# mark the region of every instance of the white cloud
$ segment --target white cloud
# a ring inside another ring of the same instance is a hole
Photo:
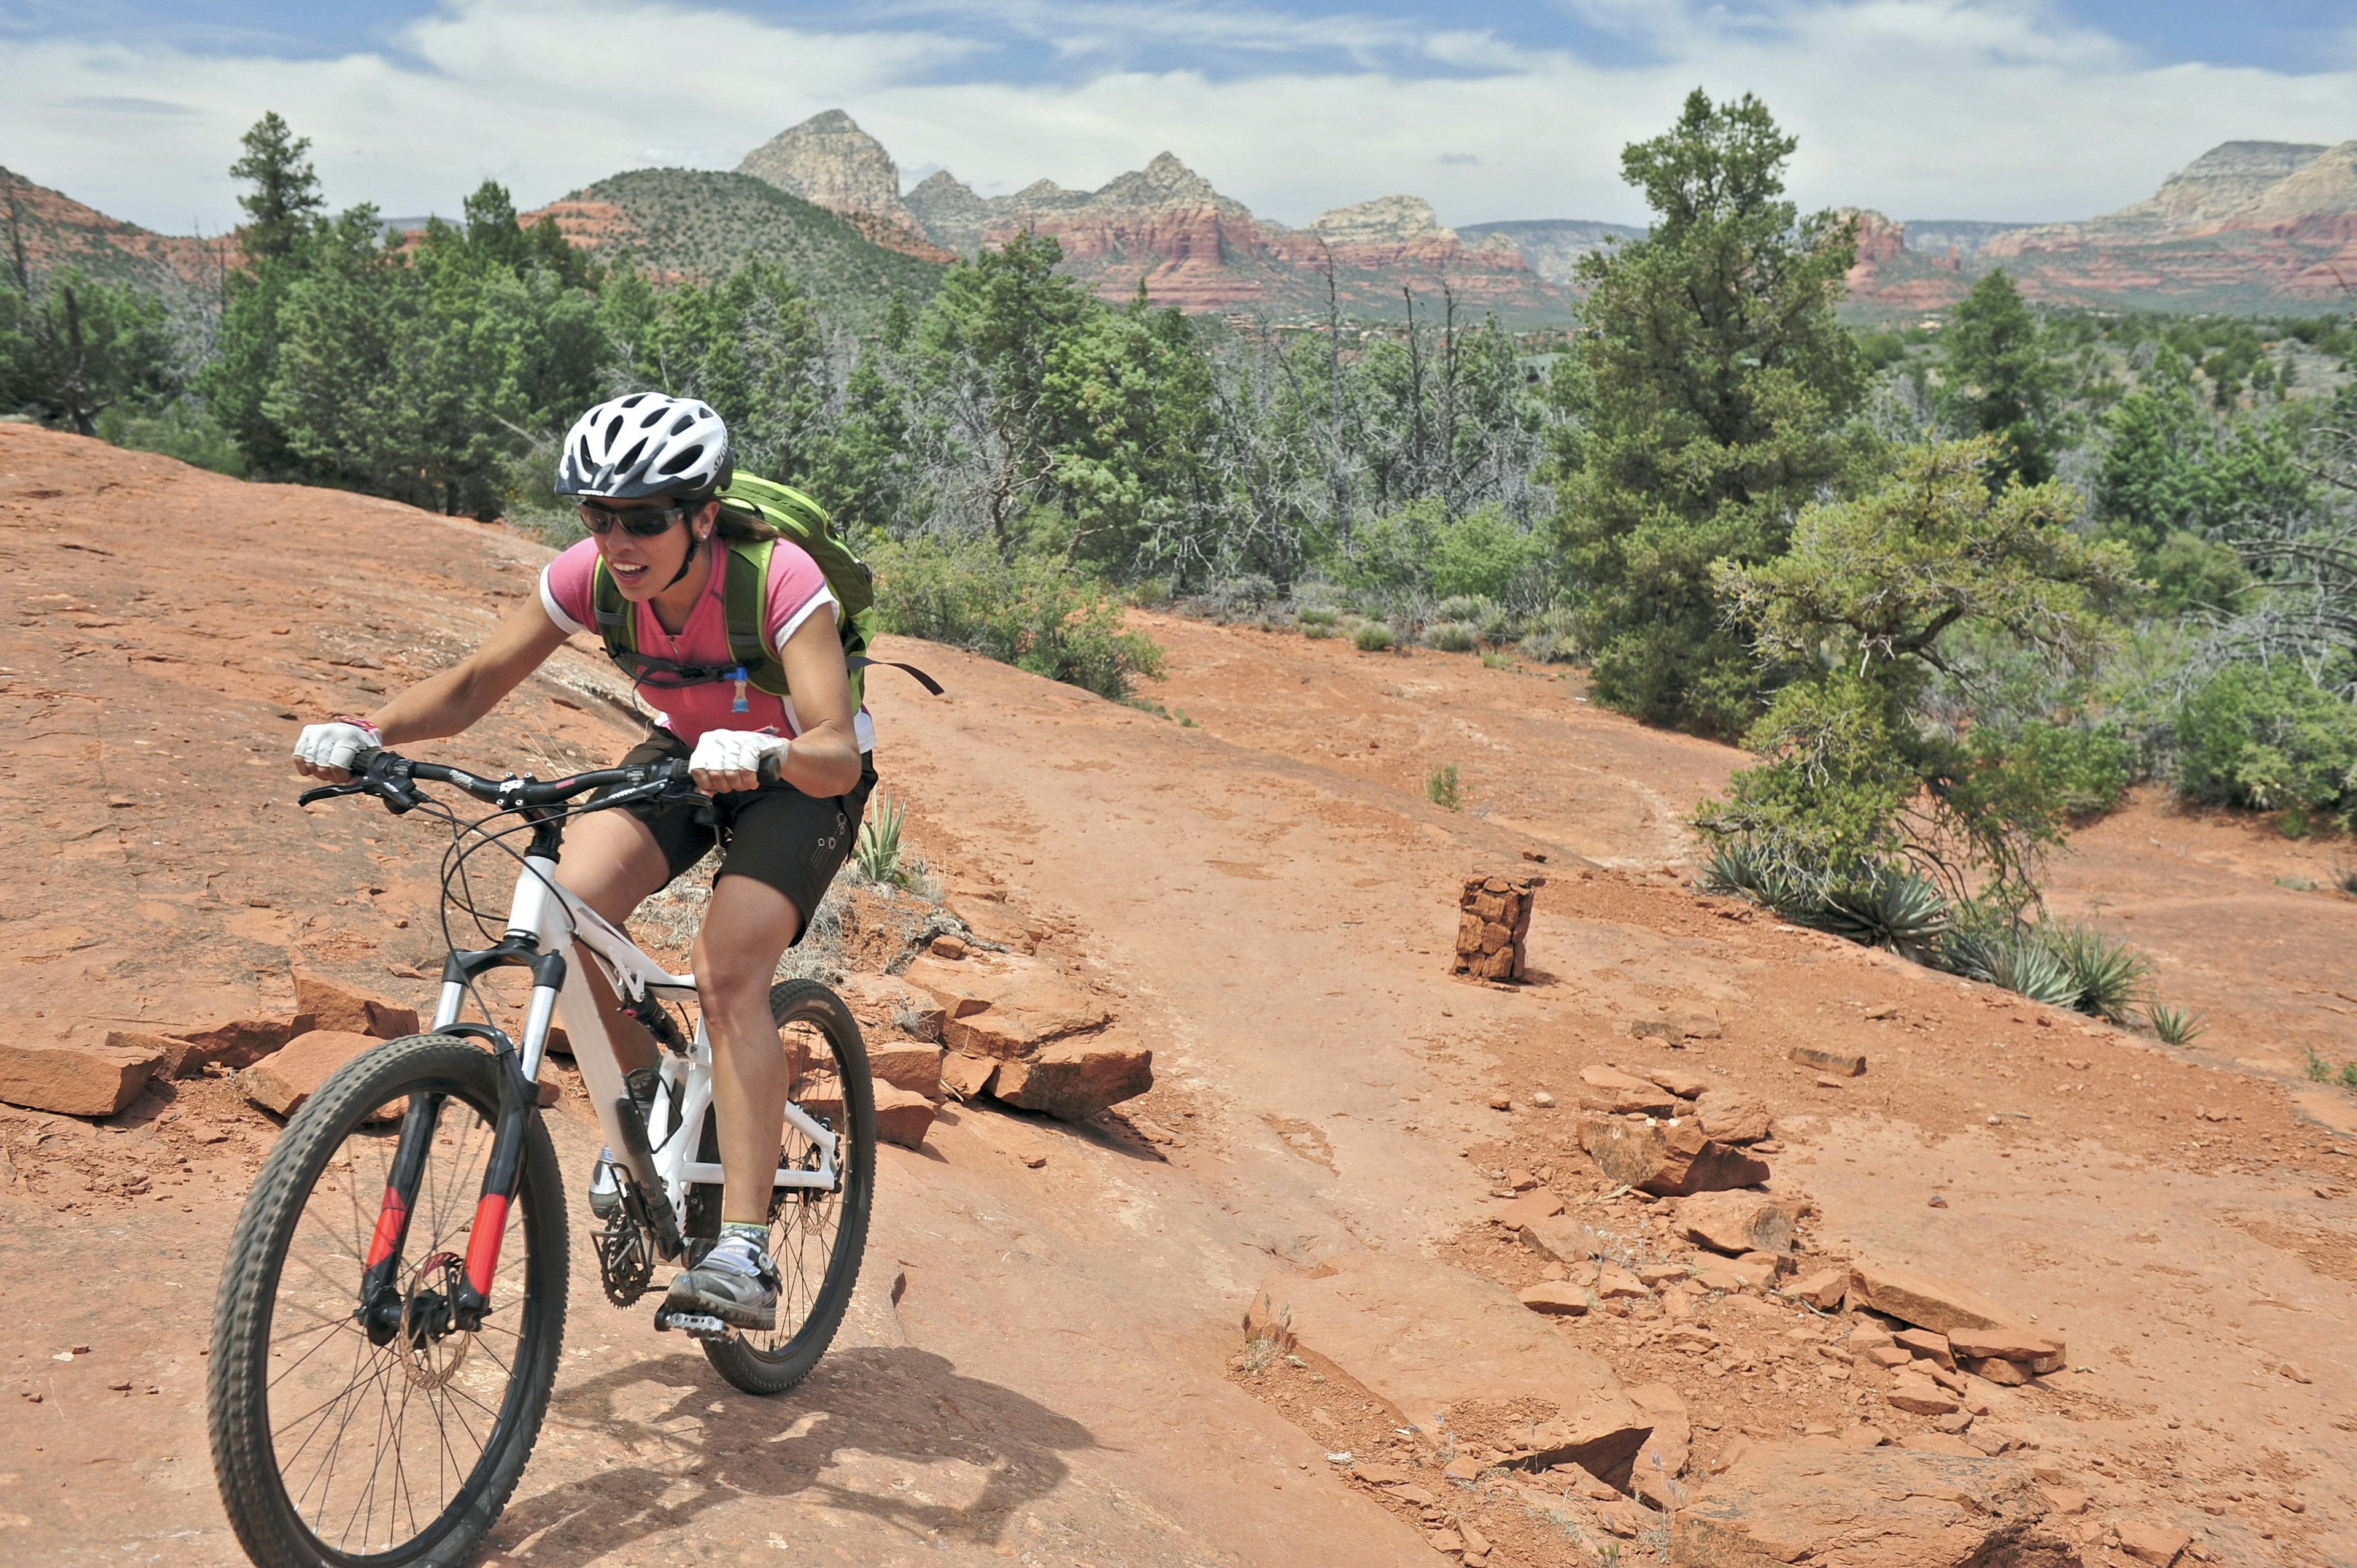
[[[2237,136],[2337,142],[2357,134],[2357,70],[2295,76],[2251,68],[2145,65],[2112,38],[2008,0],[1789,0],[1753,10],[1586,0],[1584,20],[1620,36],[1648,63],[1610,65],[1464,30],[1413,35],[1386,21],[1308,24],[1277,9],[1171,4],[1135,13],[1104,5],[1031,5],[1014,14],[1016,31],[1062,41],[1079,58],[1072,81],[1042,85],[974,79],[991,55],[939,20],[828,33],[659,1],[448,0],[445,10],[404,30],[396,50],[315,62],[191,55],[165,46],[71,39],[13,42],[0,70],[0,162],[118,215],[172,231],[231,222],[234,192],[224,172],[242,130],[270,107],[310,136],[331,201],[373,200],[391,212],[448,211],[483,177],[500,177],[529,206],[621,168],[673,160],[723,167],[778,130],[825,107],[846,107],[908,166],[944,166],[978,188],[1013,189],[1038,177],[1092,187],[1167,148],[1265,216],[1300,224],[1328,208],[1403,190],[1429,197],[1448,221],[1548,216],[1641,220],[1641,205],[1618,177],[1620,146],[1667,125],[1687,89],[1759,93],[1801,141],[1792,185],[1805,205],[1856,203],[1910,217],[2078,217],[2137,199],[2208,145]],[[1236,76],[1094,65],[1180,39],[1268,57],[1266,69]]]

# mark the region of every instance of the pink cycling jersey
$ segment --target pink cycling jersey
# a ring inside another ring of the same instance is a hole
[[[793,737],[802,730],[791,701],[745,686],[746,713],[732,711],[738,692],[734,682],[722,681],[687,687],[637,686],[640,697],[656,711],[656,723],[691,746],[711,730],[768,731]],[[722,665],[730,662],[722,571],[715,570],[676,638],[662,627],[650,602],[634,605],[636,648],[640,653],[681,664]],[[772,650],[780,649],[809,617],[823,609],[831,618],[840,611],[820,569],[806,552],[788,540],[778,540],[771,551],[765,603],[766,641]],[[568,632],[594,635],[593,582],[597,555],[596,541],[585,539],[565,550],[544,568],[540,580],[540,601],[553,622]],[[863,707],[854,723],[861,751],[874,749],[873,722]],[[714,558],[730,570],[742,569],[730,553],[722,548]]]

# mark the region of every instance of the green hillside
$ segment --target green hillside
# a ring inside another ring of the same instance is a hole
[[[713,171],[650,168],[616,175],[572,194],[567,201],[610,203],[628,218],[628,231],[597,242],[600,260],[614,260],[626,250],[640,267],[653,274],[713,281],[756,256],[781,266],[833,318],[856,320],[879,312],[896,292],[919,306],[938,288],[942,266],[876,244],[837,216],[748,175]],[[569,230],[574,226],[561,211],[558,220]]]

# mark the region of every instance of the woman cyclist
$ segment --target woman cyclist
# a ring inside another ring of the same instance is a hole
[[[693,958],[714,1058],[714,1099],[724,1184],[721,1239],[701,1262],[672,1282],[668,1305],[759,1331],[774,1327],[779,1280],[766,1247],[774,1173],[779,1163],[789,1068],[770,1013],[769,990],[782,951],[795,942],[842,861],[874,782],[872,723],[853,706],[834,600],[816,563],[791,541],[778,537],[769,558],[764,643],[781,661],[791,698],[770,695],[739,680],[638,685],[657,728],[624,758],[624,767],[683,757],[716,811],[692,801],[588,813],[567,832],[557,877],[615,925],[718,843],[726,847]],[[726,424],[705,403],[641,392],[599,404],[580,417],[566,437],[555,491],[575,498],[588,534],[543,569],[537,600],[518,609],[465,661],[396,695],[373,713],[306,726],[294,749],[298,772],[340,783],[361,751],[457,735],[484,715],[573,635],[597,626],[592,583],[601,563],[635,619],[636,649],[672,667],[725,671],[731,663],[724,575],[745,568],[726,542],[776,537],[775,530],[718,502],[733,471]],[[655,1043],[615,1007],[600,973],[589,975],[625,1070],[656,1061]],[[592,1207],[609,1213],[619,1200],[608,1153],[592,1176]],[[770,755],[780,758],[780,782],[762,784],[759,769]]]

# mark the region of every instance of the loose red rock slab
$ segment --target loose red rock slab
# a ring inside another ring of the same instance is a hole
[[[178,1078],[197,1077],[208,1063],[241,1070],[280,1048],[298,1032],[289,1021],[272,1019],[238,1019],[209,1029],[184,1034],[188,1048],[178,1058],[173,1071]]]
[[[874,1087],[877,1137],[882,1142],[910,1149],[920,1148],[937,1114],[936,1101],[915,1090],[879,1081]]]
[[[2000,1358],[1982,1358],[1967,1357],[1960,1359],[1959,1365],[1967,1372],[2000,1386],[2014,1387],[2026,1386],[2032,1375],[2029,1365]]]
[[[937,1101],[942,1094],[943,1047],[927,1043],[892,1041],[872,1046],[867,1052],[872,1078],[879,1084],[888,1084]]]
[[[1955,1355],[1960,1358],[1989,1358],[2029,1363],[2050,1359],[2054,1364],[2043,1369],[2056,1370],[2067,1351],[2064,1337],[2026,1325],[2002,1325],[1994,1326],[1960,1328],[1946,1336]]]
[[[1724,1263],[1703,1268],[1693,1276],[1695,1282],[1706,1290],[1733,1294],[1741,1292],[1752,1283],[1752,1276]]]
[[[1953,1370],[1955,1363],[1947,1335],[1921,1328],[1905,1328],[1894,1334],[1894,1341],[1900,1348],[1909,1350],[1913,1356],[1933,1361],[1943,1369]]]
[[[1757,1096],[1732,1087],[1716,1086],[1706,1090],[1694,1101],[1694,1113],[1698,1116],[1707,1136],[1725,1144],[1742,1144],[1759,1142],[1770,1136],[1771,1115],[1767,1103]]]
[[[1770,1178],[1768,1163],[1707,1138],[1696,1118],[1639,1121],[1593,1116],[1583,1121],[1579,1134],[1582,1146],[1609,1178],[1634,1188],[1662,1196],[1680,1196],[1759,1185]]]
[[[1908,1372],[1901,1372],[1894,1378],[1892,1385],[1886,1397],[1894,1408],[1923,1415],[1939,1415],[1961,1410],[1961,1402],[1946,1391],[1929,1380]]]
[[[281,1116],[291,1116],[333,1073],[353,1058],[382,1043],[378,1036],[345,1030],[312,1030],[299,1036],[268,1058],[242,1070],[237,1076],[237,1088],[254,1104]]]
[[[2166,1568],[2176,1563],[2190,1543],[2191,1538],[2187,1531],[2130,1520],[2122,1520],[2115,1523],[2122,1550],[2138,1561]]]
[[[1543,1315],[1557,1316],[1584,1316],[1588,1309],[1588,1292],[1585,1286],[1575,1286],[1567,1282],[1541,1282],[1521,1291],[1518,1295],[1523,1305]]]
[[[927,956],[912,961],[903,977],[909,984],[934,997],[944,1010],[943,1038],[952,1049],[1010,1060],[1050,1041],[1103,1027],[1112,1016],[1103,1004],[1071,982],[1042,959],[1010,953],[981,954],[953,963]]]
[[[0,1101],[41,1111],[87,1117],[112,1116],[131,1103],[167,1060],[167,1053],[153,1037],[113,1032],[102,1045],[30,1046],[0,1043]]]
[[[1644,1076],[1655,1084],[1682,1099],[1692,1101],[1712,1087],[1710,1078],[1700,1072],[1674,1065],[1648,1069]]]
[[[1695,1243],[1732,1256],[1754,1251],[1778,1254],[1791,1251],[1797,1219],[1790,1206],[1765,1194],[1738,1190],[1699,1194],[1682,1200],[1675,1210],[1675,1233]]]
[[[1949,1336],[1952,1343],[1960,1331],[1991,1329],[2042,1333],[2012,1310],[1958,1282],[1866,1262],[1853,1262],[1848,1305],[1853,1309],[1869,1309]],[[2058,1340],[2050,1365],[2039,1368],[2042,1371],[2058,1369],[2064,1360]]]
[[[1581,1069],[1579,1076],[1584,1085],[1583,1102],[1591,1109],[1616,1114],[1636,1112],[1668,1116],[1678,1104],[1678,1097],[1660,1085],[1607,1066],[1593,1065]]]
[[[1631,1273],[1613,1265],[1606,1265],[1600,1269],[1594,1287],[1599,1298],[1606,1300],[1640,1300],[1652,1296],[1652,1291]]]
[[[1313,1274],[1275,1273],[1263,1282],[1245,1312],[1245,1333],[1309,1348],[1332,1361],[1409,1423],[1429,1428],[1451,1408],[1469,1401],[1534,1400],[1555,1406],[1556,1417],[1540,1426],[1534,1464],[1577,1463],[1609,1479],[1625,1475],[1654,1423],[1626,1398],[1610,1369],[1597,1356],[1573,1346],[1503,1287],[1438,1262],[1372,1252],[1351,1252],[1328,1261]]]
[[[1953,1568],[2003,1563],[2008,1568],[2078,1568],[2079,1548],[2048,1523],[2049,1504],[2029,1474],[2010,1463],[1889,1447],[1854,1448],[1751,1444],[1724,1473],[1702,1485],[1674,1519],[1670,1562],[1684,1568],[1759,1568],[1805,1561],[1813,1568]]]
[[[1001,1064],[991,1091],[1001,1101],[1072,1122],[1082,1121],[1116,1103],[1144,1094],[1153,1087],[1152,1051],[1145,1047],[1101,1036],[1052,1041],[1028,1058]]]
[[[296,1036],[311,1030],[355,1033],[389,1040],[418,1033],[419,1018],[415,1009],[364,989],[331,980],[306,971],[296,972]]]
[[[1863,1075],[1867,1069],[1867,1058],[1863,1054],[1807,1046],[1794,1046],[1789,1052],[1790,1059],[1802,1065],[1812,1067],[1839,1077],[1854,1077]]]

